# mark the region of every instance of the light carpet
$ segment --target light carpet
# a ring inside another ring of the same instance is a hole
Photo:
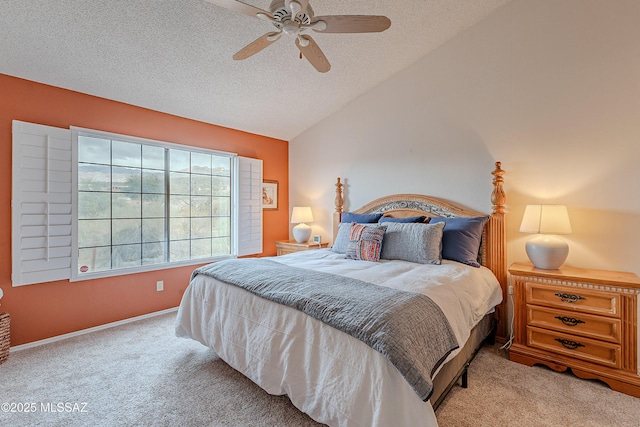
[[[0,367],[0,426],[320,426],[296,409],[285,396],[271,396],[220,360],[214,352],[194,341],[174,337],[175,312],[14,353]],[[470,388],[455,387],[436,413],[441,426],[640,426],[640,399],[612,391],[597,381],[587,381],[539,367],[532,368],[510,362],[494,347],[484,347],[470,368]]]

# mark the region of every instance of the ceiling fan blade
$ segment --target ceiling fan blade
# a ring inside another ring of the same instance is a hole
[[[236,0],[207,0],[209,2],[230,10],[250,16],[257,17],[259,13],[265,15],[271,19],[273,19],[273,15],[267,11]]]
[[[271,32],[262,36],[251,43],[236,53],[233,57],[234,60],[244,60],[257,53],[269,46],[280,38],[281,33],[277,32]]]
[[[309,35],[299,35],[295,41],[296,45],[304,56],[316,70],[322,73],[328,72],[330,70],[331,66],[325,55],[315,41]]]
[[[384,31],[390,27],[391,23],[390,19],[385,16],[365,15],[335,15],[331,16],[322,16],[314,17],[310,25],[315,31],[326,33],[357,33],[380,32]],[[317,21],[323,21],[326,25],[326,29],[321,29],[321,26],[312,27]]]

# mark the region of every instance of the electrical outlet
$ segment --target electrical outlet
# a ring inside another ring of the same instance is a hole
[[[156,282],[156,289],[158,292],[163,291],[164,287],[164,284],[162,280]]]
[[[509,285],[508,288],[508,293],[509,295],[513,295],[514,291],[513,285]]]

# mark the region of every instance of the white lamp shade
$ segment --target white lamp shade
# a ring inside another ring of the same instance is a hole
[[[525,210],[520,228],[520,232],[538,234],[570,234],[572,232],[566,205],[527,205]]]
[[[295,224],[313,222],[313,218],[312,211],[310,207],[293,207],[291,218],[291,223]]]
[[[559,269],[565,261],[568,255],[569,247],[565,241],[554,235],[559,234],[571,234],[572,230],[570,224],[566,206],[562,205],[527,205],[525,210],[520,228],[520,232],[527,233],[540,234],[528,240],[525,247],[528,257],[536,268],[545,269]]]

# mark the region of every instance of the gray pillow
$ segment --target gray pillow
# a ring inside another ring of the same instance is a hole
[[[441,264],[441,252],[444,223],[429,224],[417,223],[394,223],[388,222],[383,242],[381,259],[394,260],[401,260],[424,264]]]
[[[331,250],[337,253],[346,254],[346,251],[349,240],[350,229],[351,223],[340,223],[338,227],[338,231],[336,237],[332,246]]]

